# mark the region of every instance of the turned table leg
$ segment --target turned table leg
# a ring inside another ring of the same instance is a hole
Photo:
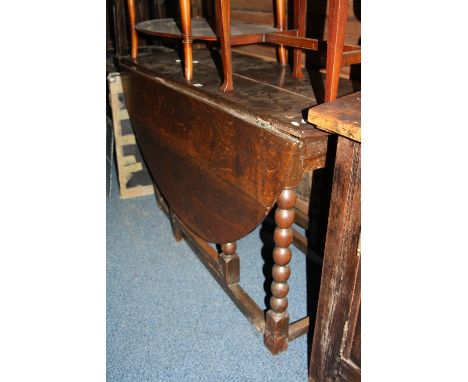
[[[285,0],[276,0],[276,11],[277,27],[279,31],[283,31],[285,28]],[[278,51],[278,55],[279,61],[281,65],[286,65],[287,63],[287,52],[286,48],[282,45],[280,45],[277,50]]]
[[[128,0],[129,18],[130,29],[131,41],[131,58],[134,59],[137,57],[138,51],[138,38],[137,33],[135,28],[136,24],[136,15],[135,0]]]
[[[326,69],[325,102],[326,102],[336,99],[337,95],[339,80],[344,42],[346,25],[348,14],[349,0],[330,0],[329,16],[328,37],[327,48]]]
[[[298,37],[305,37],[306,16],[307,10],[307,0],[294,0],[294,28],[298,30]],[[302,49],[294,49],[293,54],[293,69],[292,76],[295,78],[303,78],[304,76],[302,70],[302,61],[303,53]]]
[[[221,244],[222,252],[219,257],[219,261],[226,284],[229,285],[237,284],[240,279],[240,262],[239,257],[236,252],[237,246],[235,242],[231,243]]]
[[[287,295],[289,291],[288,281],[290,274],[289,262],[292,256],[290,246],[293,239],[292,225],[295,217],[295,213],[293,208],[297,197],[295,190],[291,188],[286,188],[281,193],[277,202],[278,207],[275,213],[275,221],[277,226],[274,232],[275,247],[273,253],[273,258],[274,264],[272,273],[273,279],[271,288],[272,296],[270,302],[271,308],[266,314],[266,325],[264,339],[265,344],[272,354],[276,354],[288,349],[288,342],[289,315],[287,311],[288,303]]]
[[[216,5],[217,5],[218,25],[220,46],[223,69],[223,82],[219,89],[224,92],[233,90],[232,67],[231,38],[230,15],[230,0],[217,0]]]
[[[191,7],[190,0],[179,0],[181,16],[182,36],[182,41],[184,53],[184,73],[186,81],[191,81],[193,77],[193,60],[192,43],[193,39],[191,31]]]

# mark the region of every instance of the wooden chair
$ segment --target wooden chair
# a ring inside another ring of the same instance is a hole
[[[325,102],[334,100],[337,95],[340,72],[341,67],[349,64],[360,63],[360,47],[347,45],[344,44],[345,32],[348,14],[349,0],[329,0],[329,15],[327,49],[325,95]],[[305,32],[307,8],[307,0],[294,0],[294,9],[293,13],[294,23],[294,29],[285,31],[285,0],[275,0],[278,32],[269,33],[265,34],[265,42],[279,43],[278,52],[279,63],[283,65],[287,64],[287,51],[285,47],[294,47],[292,77],[297,78],[302,78],[302,55],[304,49],[318,50],[318,40],[305,37]],[[224,80],[220,90],[226,91],[233,90],[230,25],[230,0],[218,0],[217,4],[219,35],[223,65]],[[343,53],[346,49],[348,53],[343,61]],[[180,0],[181,3],[189,3],[189,0]]]
[[[309,381],[326,381],[330,380],[349,381],[361,381],[361,327],[360,323],[361,299],[360,274],[361,264],[360,236],[361,228],[361,215],[360,211],[361,191],[361,91],[309,109],[308,120],[322,130],[338,135],[333,182],[330,205],[320,291],[310,359]]]
[[[278,50],[279,62],[283,65],[287,64],[287,52],[286,47],[294,47],[292,76],[296,78],[302,78],[302,56],[303,50],[319,50],[318,40],[305,37],[307,0],[294,0],[294,29],[285,30],[285,0],[275,0],[277,28],[261,28],[257,30],[246,28],[235,34],[231,34],[230,0],[216,0],[218,34],[213,36],[205,35],[193,35],[192,30],[191,7],[191,0],[179,0],[181,19],[181,35],[160,29],[140,28],[141,32],[156,35],[178,37],[182,39],[184,55],[184,70],[185,78],[190,82],[193,78],[192,43],[195,38],[207,41],[219,40],[223,69],[223,82],[219,90],[228,91],[233,90],[233,80],[231,46],[265,42],[279,45]],[[360,47],[351,45],[345,45],[344,40],[349,0],[330,0],[329,13],[325,94],[325,101],[336,99],[341,65],[342,66],[360,62]],[[137,58],[138,42],[136,24],[135,0],[128,0],[132,48],[131,53],[132,58]]]
[[[231,45],[241,45],[255,43],[260,43],[264,41],[265,32],[282,31],[285,25],[285,15],[284,0],[278,0],[276,3],[277,19],[277,29],[269,27],[253,29],[247,27],[244,31],[240,30],[235,35],[231,35],[230,4],[230,0],[216,0],[217,24],[218,32],[216,36],[204,35],[195,35],[192,33],[191,0],[179,0],[179,4],[181,17],[181,33],[180,37],[183,45],[184,61],[184,73],[185,77],[188,81],[192,81],[193,77],[193,52],[192,45],[194,38],[205,41],[218,40],[221,46],[220,50],[221,54],[223,69],[223,83],[219,89],[223,91],[233,90],[232,71]],[[138,40],[136,22],[136,17],[135,0],[128,0],[129,14],[131,37],[131,57],[135,59],[138,54]],[[172,36],[178,38],[177,33],[167,31],[167,33],[160,29],[156,31],[142,28],[139,31],[146,33],[168,37]],[[280,63],[287,64],[287,53],[285,47],[279,46],[278,51]]]
[[[325,102],[335,99],[337,95],[338,85],[341,66],[360,63],[360,47],[353,45],[345,45],[344,41],[349,5],[349,0],[329,0],[328,35],[327,46],[325,96]],[[265,42],[273,43],[294,48],[292,76],[296,78],[302,78],[302,58],[303,50],[319,50],[319,40],[305,37],[305,32],[307,8],[307,0],[294,0],[294,29],[290,30],[283,30],[276,33],[270,33],[265,36]],[[286,0],[276,0],[282,2]]]

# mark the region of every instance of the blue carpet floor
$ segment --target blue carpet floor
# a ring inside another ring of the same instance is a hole
[[[168,219],[157,206],[154,195],[122,201],[118,196],[118,186],[114,175],[110,196],[107,201],[107,377],[109,382],[122,381],[307,381],[307,337],[303,336],[291,342],[288,351],[273,357],[263,344],[263,336],[254,329],[209,273],[184,241],[177,243],[173,238]],[[259,228],[238,243],[238,252],[241,258],[241,285],[254,299],[261,308],[265,307],[264,275],[262,271],[265,262],[261,255],[262,245]],[[292,322],[306,315],[305,256],[293,247],[292,271],[290,281],[289,310]]]

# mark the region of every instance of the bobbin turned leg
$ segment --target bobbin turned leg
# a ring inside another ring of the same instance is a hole
[[[131,38],[131,58],[134,59],[137,57],[138,51],[138,38],[137,33],[135,29],[136,21],[136,15],[135,0],[128,0],[127,3],[128,3],[129,15],[130,32]]]
[[[298,37],[305,37],[306,14],[307,12],[307,0],[294,0],[294,28],[298,30]],[[295,78],[303,78],[304,76],[302,70],[302,61],[303,53],[302,49],[294,49],[293,54],[293,69],[292,76]]]
[[[279,31],[283,31],[285,28],[285,0],[276,0],[276,11],[277,27]],[[277,48],[279,61],[281,65],[286,65],[287,63],[287,52],[286,48],[282,45],[281,45]]]
[[[218,89],[225,92],[233,89],[233,84],[231,43],[230,10],[230,0],[218,0],[216,3],[217,7],[218,31],[220,43],[222,63],[223,67],[223,83]]]
[[[273,253],[273,258],[274,264],[272,273],[273,279],[271,288],[272,296],[270,302],[271,308],[266,314],[265,330],[264,341],[266,346],[272,354],[277,354],[288,349],[288,342],[289,315],[287,311],[288,303],[287,295],[289,291],[288,281],[290,274],[289,262],[292,256],[290,246],[293,239],[292,225],[294,221],[295,213],[293,208],[297,197],[295,190],[291,188],[285,188],[281,193],[277,201],[278,208],[275,213],[275,221],[277,226],[274,232],[275,247]]]
[[[219,260],[226,284],[229,285],[238,284],[240,277],[240,266],[239,257],[236,252],[237,246],[235,242],[231,243],[221,244],[222,252],[219,257]]]
[[[193,77],[193,62],[192,43],[193,39],[191,31],[191,9],[190,0],[179,0],[180,10],[181,15],[182,37],[182,41],[184,53],[184,74],[186,80],[191,81]]]

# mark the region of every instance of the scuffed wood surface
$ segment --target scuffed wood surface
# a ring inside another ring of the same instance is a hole
[[[203,97],[198,98],[157,77],[151,77],[127,67],[122,76],[128,108],[142,152],[155,181],[174,212],[192,231],[209,242],[222,243],[234,242],[254,229],[271,209],[280,191],[291,182],[296,185],[301,177],[301,142],[290,135],[278,134],[274,129],[247,122]]]
[[[254,229],[272,208],[281,189],[298,185],[303,171],[324,167],[328,141],[328,134],[303,121],[303,112],[316,102],[314,89],[308,76],[300,80],[293,79],[283,66],[245,56],[233,54],[234,73],[236,77],[236,90],[227,94],[219,91],[220,75],[208,50],[194,51],[194,82],[186,81],[183,76],[183,67],[176,52],[162,50],[152,54],[139,56],[136,60],[121,59],[120,67],[129,113],[135,128],[138,142],[154,180],[176,215],[197,235],[210,242],[224,243],[236,241]],[[343,81],[342,92],[349,94],[353,87],[349,81]]]
[[[308,119],[309,122],[315,124],[317,128],[328,132],[335,133],[356,141],[361,142],[361,114],[360,110],[361,106],[361,92],[357,92],[352,94],[339,98],[334,101],[325,103],[318,106],[314,107],[309,110]]]
[[[349,375],[345,378],[340,373],[340,365],[344,359],[351,365],[350,354],[343,353],[349,353],[352,348],[353,337],[360,336],[360,326],[353,317],[357,309],[352,309],[353,300],[356,302],[360,301],[359,275],[360,259],[358,248],[360,234],[361,170],[360,156],[361,152],[361,146],[358,142],[339,136],[337,146],[337,150],[333,184],[321,281],[320,294],[313,340],[309,373],[309,380],[316,381],[355,381],[359,380],[360,369],[346,368]],[[360,346],[356,338],[355,346]],[[353,349],[355,354],[358,349]]]
[[[125,58],[121,62],[152,75],[156,73],[158,77],[176,82],[192,93],[208,97],[222,107],[238,111],[242,115],[249,116],[255,122],[263,126],[269,126],[300,138],[313,138],[324,136],[324,132],[305,122],[307,110],[324,97],[324,78],[322,74],[313,72],[305,74],[304,78],[299,79],[292,78],[289,67],[232,52],[234,78],[236,85],[235,91],[226,93],[220,92],[218,88],[222,80],[216,65],[221,65],[216,56],[217,52],[210,53],[207,49],[194,50],[194,76],[192,84],[184,80],[181,60],[176,52],[169,50],[157,50],[153,53],[139,55],[136,61],[129,60]],[[356,85],[348,80],[342,80],[339,85],[339,97],[352,93]]]

